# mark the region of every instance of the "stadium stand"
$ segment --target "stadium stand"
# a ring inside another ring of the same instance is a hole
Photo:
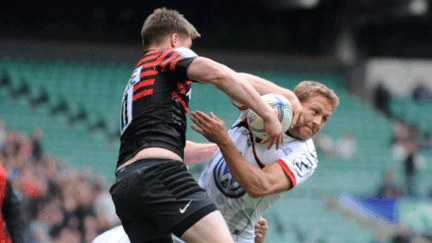
[[[90,167],[94,173],[103,173],[110,184],[114,178],[114,170],[119,146],[117,130],[122,92],[133,67],[126,64],[110,64],[63,61],[44,61],[1,58],[0,65],[2,79],[0,86],[0,119],[5,120],[8,127],[30,133],[36,125],[43,129],[45,135],[43,141],[45,149],[58,158],[66,160],[72,165],[78,168]],[[353,160],[347,161],[337,158],[327,158],[320,154],[320,163],[317,171],[305,184],[295,190],[265,214],[269,221],[270,229],[267,242],[339,242],[370,242],[374,238],[373,231],[363,229],[353,222],[345,219],[337,213],[328,211],[324,203],[330,196],[345,192],[357,195],[374,195],[382,179],[382,173],[387,167],[395,168],[398,177],[402,177],[402,163],[393,159],[389,144],[395,122],[364,105],[345,91],[340,78],[332,76],[312,75],[250,70],[244,70],[268,79],[282,86],[292,89],[298,81],[310,79],[319,81],[334,89],[341,99],[340,106],[321,132],[328,134],[335,138],[340,137],[347,131],[355,135],[358,145],[358,150]],[[227,125],[232,124],[238,116],[236,109],[216,88],[206,85],[193,84],[191,110],[212,111],[225,121]],[[199,142],[205,142],[205,138],[188,128],[187,139]],[[431,119],[429,112],[419,112],[408,115],[417,121]],[[419,111],[425,108],[403,103],[412,101],[407,100],[394,105],[393,110],[407,112],[400,106],[413,107]],[[430,171],[421,172],[421,184],[423,189],[431,181],[426,175]],[[198,177],[202,167],[196,166],[191,168],[193,174]]]

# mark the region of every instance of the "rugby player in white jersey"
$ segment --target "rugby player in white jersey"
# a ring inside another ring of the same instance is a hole
[[[339,99],[333,90],[320,83],[312,81],[303,81],[295,87],[294,92],[303,107],[303,120],[288,130],[279,149],[273,148],[267,149],[266,144],[260,144],[250,131],[246,122],[247,112],[247,107],[241,107],[241,115],[228,132],[224,122],[211,112],[209,116],[202,112],[198,111],[191,113],[191,119],[196,124],[191,126],[212,142],[216,143],[219,149],[202,173],[198,184],[205,189],[223,215],[228,225],[235,242],[248,243],[254,242],[254,225],[267,209],[294,188],[310,177],[317,167],[318,161],[312,138],[324,125],[331,116],[339,103]],[[284,95],[289,91],[252,75],[248,75],[249,80],[256,80],[260,85],[253,85],[260,94],[271,93],[278,93]]]

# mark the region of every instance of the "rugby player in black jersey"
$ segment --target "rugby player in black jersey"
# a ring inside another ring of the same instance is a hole
[[[267,103],[263,101],[255,90],[243,77],[224,65],[203,57],[198,57],[191,49],[192,39],[200,36],[194,27],[177,11],[162,8],[154,11],[145,21],[141,32],[144,50],[143,56],[135,68],[123,94],[121,120],[121,144],[116,173],[116,181],[110,190],[118,215],[131,242],[172,242],[171,232],[187,242],[233,242],[226,224],[221,214],[208,198],[207,193],[199,186],[188,172],[183,162],[185,142],[186,118],[191,91],[192,82],[215,85],[232,99],[248,106],[264,119],[267,136],[261,143],[268,143],[268,149],[274,145],[278,147],[284,141],[282,128],[274,112]]]

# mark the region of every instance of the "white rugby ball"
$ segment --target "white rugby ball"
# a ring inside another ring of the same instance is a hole
[[[275,94],[266,94],[260,97],[269,104],[274,110],[277,117],[281,123],[285,133],[289,128],[293,117],[292,106],[288,99],[281,95]],[[250,130],[256,138],[264,139],[267,135],[264,129],[263,119],[254,112],[253,110],[249,109],[247,116],[247,122]]]

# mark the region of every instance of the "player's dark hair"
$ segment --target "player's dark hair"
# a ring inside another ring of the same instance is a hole
[[[200,35],[192,24],[186,20],[182,14],[175,10],[170,10],[166,8],[160,8],[155,10],[152,14],[148,16],[143,25],[141,33],[143,46],[145,50],[151,44],[161,44],[166,36],[175,33],[182,35],[191,37],[193,39],[201,36]]]

